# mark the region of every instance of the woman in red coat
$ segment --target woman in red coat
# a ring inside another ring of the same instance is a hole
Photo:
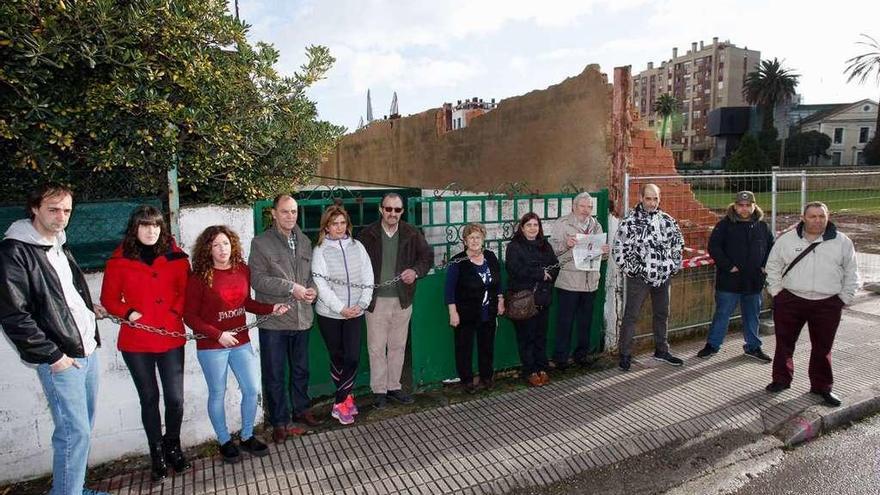
[[[106,266],[103,282],[101,301],[109,313],[125,320],[163,329],[170,332],[185,332],[182,320],[189,269],[188,257],[175,243],[160,211],[152,206],[143,205],[135,209],[130,218],[122,244],[115,250]],[[152,465],[152,480],[157,481],[166,478],[168,463],[179,473],[191,467],[180,450],[180,431],[183,415],[183,379],[185,338],[168,336],[136,328],[124,322],[120,328],[118,347],[134,381],[140,400],[142,422],[149,442]],[[156,377],[157,368],[161,379],[165,410],[165,433],[163,437],[159,405],[159,387]]]

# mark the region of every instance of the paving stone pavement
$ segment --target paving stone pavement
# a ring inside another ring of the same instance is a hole
[[[197,460],[189,473],[167,479],[164,484],[152,485],[147,471],[129,473],[106,480],[96,487],[118,494],[327,494],[336,493],[381,494],[501,493],[517,486],[545,485],[585,470],[614,463],[678,440],[693,439],[706,430],[733,428],[756,432],[770,432],[787,419],[820,400],[808,392],[807,367],[809,356],[808,338],[804,330],[795,355],[795,378],[791,389],[774,396],[763,391],[770,378],[770,366],[742,354],[740,334],[730,335],[719,353],[706,361],[695,357],[703,342],[674,345],[672,351],[685,359],[684,367],[672,367],[642,354],[628,373],[612,369],[553,383],[538,389],[527,389],[370,423],[295,438],[278,447],[272,443],[270,456],[246,459],[235,465],[225,464],[218,458]],[[880,382],[880,330],[880,298],[873,297],[846,310],[834,348],[835,391],[845,399],[850,394]],[[764,349],[772,356],[774,337],[764,337]]]

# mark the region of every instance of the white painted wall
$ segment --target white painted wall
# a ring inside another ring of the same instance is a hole
[[[51,437],[54,425],[34,367],[21,361],[12,343],[0,344],[0,443],[0,483],[17,481],[49,474],[51,470]],[[132,455],[147,454],[147,445],[141,422],[138,398],[128,370],[116,348],[118,326],[106,320],[98,322],[103,346],[96,351],[100,359],[101,377],[95,426],[89,463],[93,465]],[[214,438],[214,433],[206,414],[207,389],[196,355],[195,343],[187,343],[186,348],[185,377],[185,409],[182,430],[182,442],[185,447],[195,445]],[[251,207],[206,207],[183,208],[181,212],[181,245],[189,253],[198,235],[205,227],[215,224],[227,224],[240,234],[247,255],[253,235],[253,215]],[[239,394],[232,373],[226,400],[227,419],[231,432],[240,429]],[[93,300],[99,300],[103,272],[87,274],[87,280]],[[253,345],[259,345],[255,329],[251,334]]]

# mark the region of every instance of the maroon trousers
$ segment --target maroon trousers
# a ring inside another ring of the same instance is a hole
[[[794,370],[793,355],[798,338],[805,323],[807,324],[811,343],[811,352],[808,372],[812,391],[819,392],[831,391],[833,382],[831,362],[831,351],[844,304],[837,296],[819,300],[810,300],[799,297],[784,289],[773,298],[774,306],[773,312],[776,338],[776,347],[773,363],[772,382],[789,385],[792,380]]]

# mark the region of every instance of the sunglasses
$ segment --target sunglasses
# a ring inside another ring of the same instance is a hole
[[[383,207],[384,212],[390,213],[394,212],[395,213],[400,213],[404,210],[403,209],[402,207],[392,207],[387,206]]]

